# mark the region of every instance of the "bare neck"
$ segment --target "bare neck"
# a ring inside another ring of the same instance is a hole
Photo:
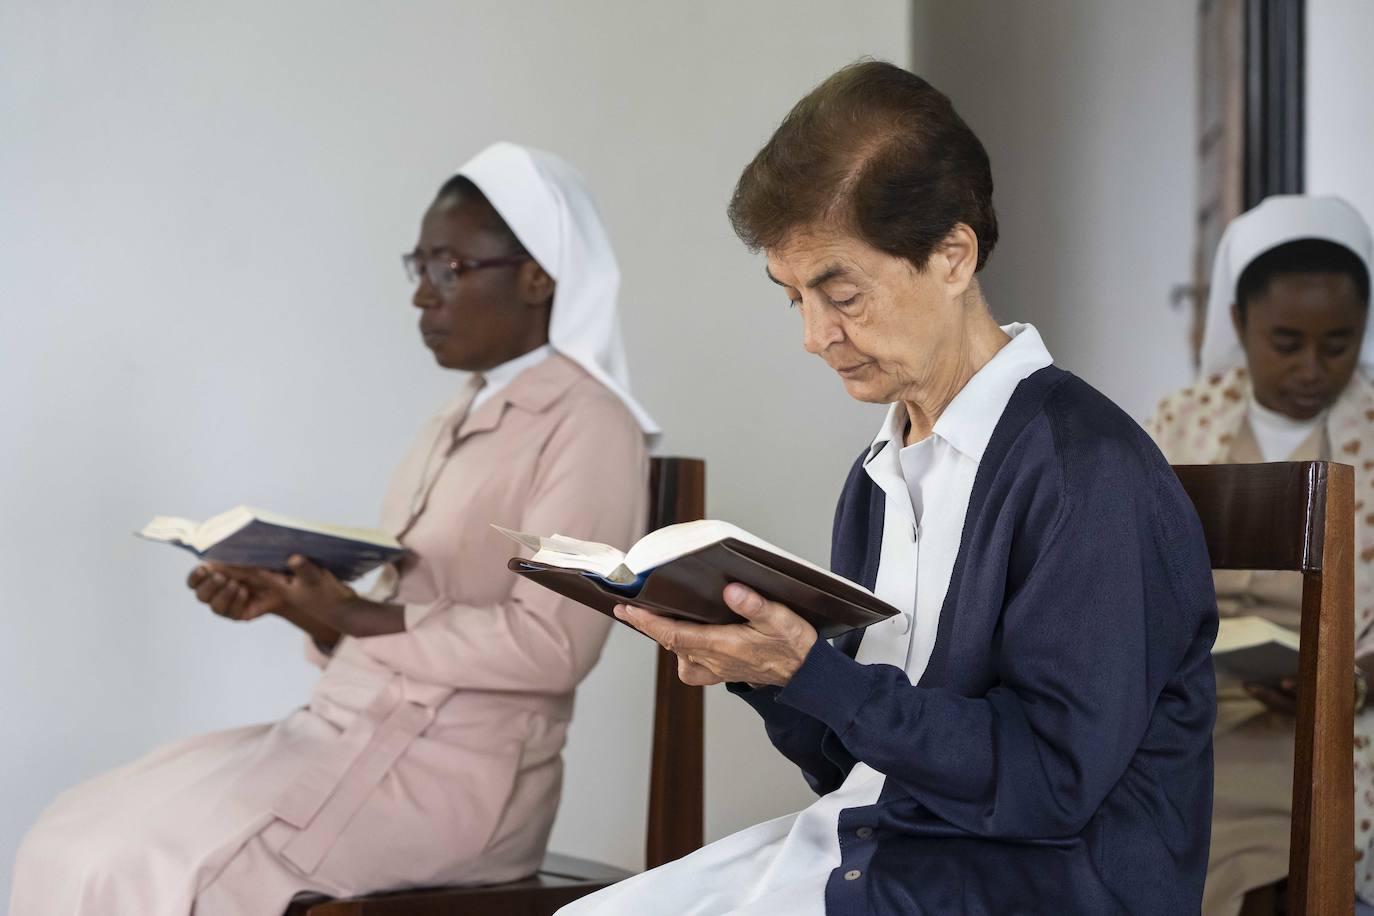
[[[968,303],[967,319],[959,336],[952,346],[947,347],[944,356],[924,384],[905,394],[902,399],[910,421],[904,443],[909,445],[929,437],[940,416],[973,376],[985,366],[1012,339],[996,324],[980,294],[975,293],[977,299]]]
[[[493,348],[488,354],[484,366],[474,367],[475,371],[487,371],[526,354],[549,343],[550,312],[546,309],[517,332],[511,335],[499,346]]]

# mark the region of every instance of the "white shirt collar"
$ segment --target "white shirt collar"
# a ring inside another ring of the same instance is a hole
[[[473,411],[492,398],[527,369],[541,363],[552,355],[554,351],[549,343],[536,348],[484,372],[485,384],[475,397],[471,409]]]
[[[1031,324],[1013,323],[1001,328],[1011,339],[962,388],[936,421],[932,434],[975,461],[980,461],[999,420],[1016,388],[1023,379],[1054,362],[1037,330]],[[902,442],[907,425],[906,407],[901,401],[890,406],[882,427],[870,446],[868,462],[891,441]]]
[[[1305,420],[1295,419],[1266,407],[1252,396],[1247,407],[1247,415],[1252,424],[1283,434],[1308,434],[1326,419],[1325,411]]]
[[[1312,418],[1305,420],[1294,419],[1265,407],[1252,396],[1247,409],[1247,420],[1263,460],[1270,462],[1288,461],[1297,450],[1311,435],[1315,429],[1324,424],[1328,415],[1325,411]]]

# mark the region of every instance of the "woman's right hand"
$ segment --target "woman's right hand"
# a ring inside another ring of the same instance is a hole
[[[219,566],[207,563],[196,566],[188,576],[187,585],[195,594],[197,599],[210,607],[215,614],[232,620],[247,621],[269,614],[280,614],[284,609],[284,603],[273,593],[267,590],[257,589],[229,575]]]

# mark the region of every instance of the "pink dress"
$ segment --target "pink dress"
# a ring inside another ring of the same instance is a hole
[[[571,361],[557,354],[523,373],[467,417],[468,391],[426,426],[391,484],[382,525],[401,532],[414,557],[378,585],[405,605],[406,631],[394,635],[344,639],[329,658],[306,649],[323,671],[306,706],[281,721],[198,736],[172,745],[60,795],[25,838],[15,866],[10,916],[165,916],[281,913],[297,891],[318,891],[337,896],[426,884],[500,882],[530,874],[541,859],[560,796],[563,747],[576,686],[597,661],[611,621],[506,571],[513,548],[489,523],[540,533],[556,532],[626,546],[642,534],[647,498],[644,434],[620,400]],[[456,448],[444,457],[457,420]],[[428,492],[413,516],[414,494]]]

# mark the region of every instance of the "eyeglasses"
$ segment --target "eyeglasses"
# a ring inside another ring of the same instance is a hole
[[[458,257],[438,255],[428,257],[415,252],[402,254],[402,262],[410,282],[418,283],[422,276],[427,276],[433,288],[441,295],[447,295],[455,289],[460,276],[470,271],[498,267],[512,266],[531,259],[531,255],[523,254],[481,259],[469,259]]]

